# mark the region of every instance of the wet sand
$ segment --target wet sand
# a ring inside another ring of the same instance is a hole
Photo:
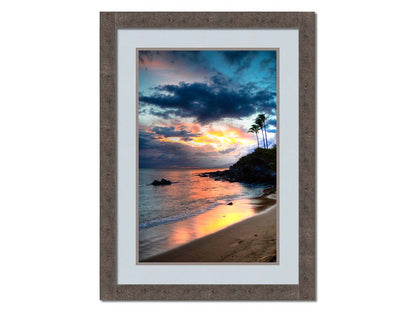
[[[264,195],[256,199],[258,203],[257,208],[259,213],[249,218],[229,226],[219,231],[203,237],[181,246],[141,261],[146,262],[171,262],[175,263],[188,262],[197,262],[201,263],[216,262],[248,263],[259,262],[265,262],[278,263],[279,258],[277,245],[278,241],[277,236],[278,230],[277,226],[278,222],[277,215],[276,195],[266,191]]]

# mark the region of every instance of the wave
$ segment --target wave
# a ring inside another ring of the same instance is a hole
[[[139,219],[139,230],[145,229],[161,225],[166,224],[177,222],[185,219],[199,215],[213,209],[218,206],[226,203],[232,201],[256,197],[261,195],[263,188],[261,188],[256,194],[252,193],[253,194],[245,194],[236,198],[236,196],[232,196],[232,198],[228,197],[219,198],[217,202],[205,208],[200,206],[200,209],[195,209],[191,210],[191,209],[185,211],[171,216],[140,222]],[[198,200],[191,202],[187,204],[191,204],[194,202],[198,202]]]
[[[165,217],[158,219],[150,220],[139,223],[139,229],[145,229],[165,224],[173,223],[179,221],[198,215],[206,212],[210,210],[211,210],[221,204],[222,203],[218,203],[205,209],[197,210],[189,210],[173,216]]]

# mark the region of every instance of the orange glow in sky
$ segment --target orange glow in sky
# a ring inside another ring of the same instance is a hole
[[[273,146],[276,140],[277,66],[277,52],[272,50],[157,50],[137,50],[138,64],[137,78],[139,141],[139,167],[144,168],[173,168],[180,167],[213,168],[226,168],[253,151],[258,147],[266,147],[266,140],[258,140],[255,133],[247,133],[259,114],[265,114],[268,121],[266,127],[269,131],[258,133],[259,138],[265,136],[268,145]]]
[[[249,146],[255,144],[255,138],[251,135],[246,134],[241,129],[230,127],[228,127],[222,130],[210,128],[204,131],[204,129],[192,129],[197,133],[201,134],[198,136],[192,137],[188,139],[179,137],[159,137],[158,140],[162,142],[172,142],[179,143],[190,146],[210,146],[217,150],[223,150],[231,146],[236,144],[245,146]]]

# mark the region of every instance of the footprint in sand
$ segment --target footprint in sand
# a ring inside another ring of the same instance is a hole
[[[244,244],[244,240],[237,240],[230,246],[237,246],[242,244],[243,242]]]

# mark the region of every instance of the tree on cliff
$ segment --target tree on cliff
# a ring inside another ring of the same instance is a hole
[[[255,133],[256,135],[257,143],[259,148],[259,144],[258,133],[260,131],[260,127],[256,124],[253,124],[248,131],[250,133]]]
[[[263,144],[264,148],[268,148],[267,134],[266,123],[266,117],[264,114],[260,114],[256,117],[255,121],[255,125],[256,123],[260,128],[262,132],[263,140]]]

